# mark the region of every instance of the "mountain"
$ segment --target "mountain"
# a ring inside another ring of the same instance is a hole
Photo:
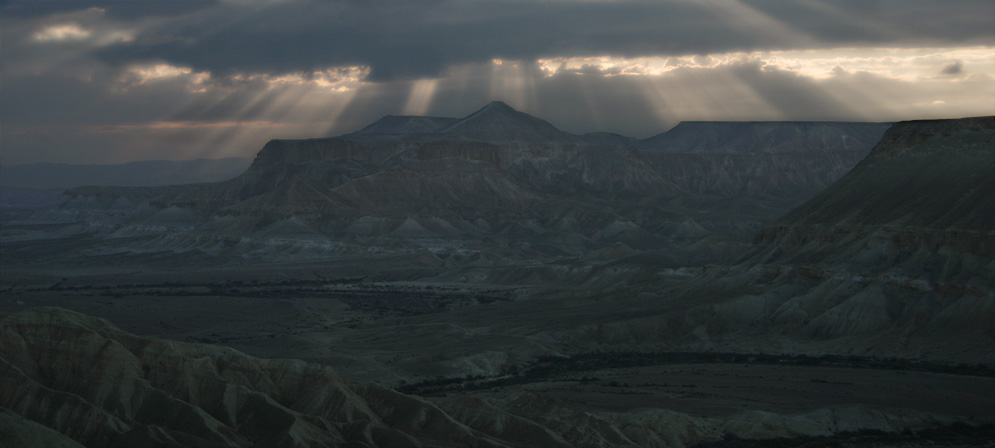
[[[237,176],[249,166],[251,159],[243,158],[225,158],[223,159],[202,159],[179,161],[144,161],[107,165],[83,165],[52,163],[43,163],[20,165],[8,165],[0,167],[0,186],[21,187],[40,189],[64,189],[90,185],[95,186],[153,186],[222,181]]]
[[[623,147],[635,146],[640,140],[615,133],[605,132],[592,132],[590,133],[583,134],[579,137],[586,143],[591,145]]]
[[[366,136],[373,135],[377,136],[400,135],[406,136],[431,133],[459,121],[457,118],[441,117],[405,116],[399,116],[387,115],[356,132],[346,135],[357,136]]]
[[[401,136],[408,139],[459,142],[468,141],[498,144],[507,143],[583,143],[583,138],[560,130],[550,123],[534,116],[518,111],[501,101],[494,101],[463,118],[406,116],[386,116],[356,132],[341,136],[349,139],[389,138],[393,136]]]
[[[434,251],[486,253],[510,260],[533,260],[578,255],[622,243],[636,250],[677,249],[712,236],[734,239],[737,246],[745,249],[753,232],[821,190],[852,167],[870,148],[871,131],[884,125],[866,125],[867,132],[844,151],[834,147],[820,148],[817,140],[802,138],[813,124],[787,124],[780,129],[798,128],[801,141],[787,140],[797,152],[768,154],[762,145],[741,154],[639,151],[637,141],[612,134],[573,135],[500,102],[493,102],[461,119],[433,117],[385,117],[357,132],[338,137],[268,142],[242,175],[218,183],[163,187],[86,187],[67,191],[64,202],[37,215],[35,222],[82,223],[96,235],[109,234],[144,238],[143,247],[158,247],[163,251],[217,250],[217,239],[241,242],[216,254],[222,260],[252,252],[257,260],[296,255],[298,245],[323,248],[313,256],[321,257],[362,252],[378,238],[390,238],[405,251],[430,248]],[[834,124],[823,133],[846,130]],[[714,129],[741,125],[721,124]]]
[[[862,151],[876,143],[890,123],[816,122],[710,122],[691,121],[680,123],[672,129],[662,134],[639,141],[638,146],[642,151],[681,153],[773,154],[804,151],[810,152],[827,151],[831,152],[852,151]]]
[[[711,347],[747,351],[780,351],[932,359],[950,362],[995,362],[995,334],[991,333],[995,304],[995,189],[995,117],[903,122],[892,126],[865,159],[830,187],[757,233],[752,250],[736,261],[695,271],[688,269],[660,272],[658,266],[642,265],[636,257],[617,260],[609,266],[621,274],[602,271],[585,279],[593,286],[623,282],[635,286],[625,290],[618,307],[645,307],[639,317],[577,330],[573,339],[582,346]],[[684,278],[677,289],[667,291],[666,282],[638,273],[653,272],[674,280]],[[629,298],[641,292],[661,295],[652,305]]]
[[[995,255],[995,248],[977,240],[977,244],[954,244],[958,234],[985,236],[995,232],[995,199],[990,193],[995,190],[995,122],[990,116],[955,120],[936,120],[903,122],[891,127],[871,153],[849,173],[810,201],[778,220],[762,238],[777,242],[785,237],[777,233],[782,229],[846,229],[850,233],[864,228],[872,231],[908,231],[923,235],[946,231],[945,244],[953,244],[963,250],[989,256]]]
[[[678,151],[641,151],[638,143],[608,135],[515,142],[533,120],[498,109],[474,117],[488,142],[444,137],[453,122],[433,131],[404,134],[406,118],[389,133],[268,142],[242,175],[222,182],[152,187],[82,187],[69,190],[57,206],[2,215],[0,230],[0,444],[62,446],[261,446],[680,447],[717,441],[719,446],[871,443],[939,445],[917,431],[940,431],[952,446],[990,441],[995,409],[988,400],[995,355],[995,228],[995,117],[896,123],[872,147],[843,147],[839,123],[837,138],[808,138],[812,124],[749,124],[748,129],[779,128],[776,153],[734,124],[713,125],[715,149],[692,145]],[[100,315],[144,336],[123,332],[106,321],[47,305],[58,305]]]
[[[800,204],[833,183],[864,158],[891,125],[886,123],[803,122],[683,122],[667,132],[641,141],[636,145],[664,178],[676,183],[683,190],[729,197],[764,197],[792,201],[791,206]]]
[[[904,122],[893,126],[865,160],[831,187],[760,232],[751,261],[765,265],[797,266],[801,274],[819,282],[847,288],[847,293],[810,294],[787,301],[774,314],[786,322],[807,315],[798,332],[815,338],[844,337],[869,333],[890,334],[891,344],[917,347],[926,354],[990,360],[995,352],[995,336],[991,332],[991,316],[995,316],[995,198],[995,117],[977,118]],[[816,316],[812,313],[815,302],[821,310]]]
[[[62,198],[63,189],[44,189],[24,187],[0,186],[0,208],[8,207],[17,208],[32,208],[58,204]]]
[[[574,143],[579,141],[578,137],[560,130],[546,121],[516,110],[501,101],[494,101],[459,121],[449,125],[436,131],[442,139],[459,141],[463,140],[480,141],[495,143],[515,142],[530,143]]]

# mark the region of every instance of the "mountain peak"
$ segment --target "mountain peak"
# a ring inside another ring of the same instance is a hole
[[[405,116],[387,115],[354,133],[352,135],[403,135],[422,134],[432,132],[459,121],[457,118],[424,116]]]
[[[502,101],[496,100],[487,104],[483,109],[493,109],[513,111],[518,112],[516,110],[506,103]]]
[[[450,138],[492,142],[496,143],[505,142],[534,142],[573,141],[578,138],[574,135],[561,131],[549,122],[517,110],[502,101],[493,101],[455,123],[438,131]]]
[[[526,118],[543,121],[542,120],[530,115],[515,109],[503,101],[491,101],[491,102],[467,116],[462,120],[467,120],[475,117],[491,115],[502,116],[517,116],[521,118]]]

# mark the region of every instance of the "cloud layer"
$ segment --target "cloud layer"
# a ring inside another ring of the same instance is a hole
[[[574,132],[605,130],[645,137],[687,119],[891,120],[995,113],[995,33],[991,25],[995,4],[987,0],[941,1],[770,0],[566,1],[485,0],[336,1],[37,1],[6,2],[0,16],[4,57],[3,150],[1,164],[48,160],[90,162],[251,155],[269,138],[310,137],[348,132],[384,114],[415,113],[462,116],[491,99],[501,99]]]

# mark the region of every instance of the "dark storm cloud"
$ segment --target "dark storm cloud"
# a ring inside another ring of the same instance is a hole
[[[944,67],[941,71],[942,74],[949,75],[958,75],[963,73],[963,63],[960,61],[956,61]]]
[[[219,74],[238,72],[291,72],[343,65],[367,65],[372,67],[371,80],[402,79],[436,75],[449,65],[486,61],[493,58],[514,59],[601,54],[636,56],[659,54],[696,54],[763,49],[823,48],[850,45],[914,46],[926,43],[989,41],[993,35],[990,18],[995,14],[995,1],[967,0],[955,3],[935,1],[820,1],[791,2],[767,0],[736,2],[529,2],[504,0],[490,2],[437,0],[398,2],[315,1],[263,4],[219,4],[163,22],[142,31],[135,41],[104,48],[98,53],[106,62],[119,63],[140,59],[161,60]],[[111,14],[120,7],[112,3],[107,8]]]
[[[23,0],[5,1],[0,0],[0,10],[5,17],[22,19],[43,17],[66,12],[94,8],[100,8],[106,10],[112,18],[127,20],[151,17],[168,17],[196,12],[220,4],[215,0],[181,0],[159,1],[131,0],[35,0],[27,1]]]
[[[798,72],[784,64],[734,60],[717,66],[680,68],[663,75],[627,76],[619,66],[582,62],[554,73],[536,59],[609,55],[619,57],[701,55],[753,50],[993,45],[995,34],[990,25],[995,1],[810,0],[524,1],[503,0],[303,1],[36,0],[0,2],[3,92],[0,108],[3,163],[45,161],[88,163],[170,158],[250,156],[269,139],[329,136],[356,130],[385,114],[410,113],[416,78],[435,77],[429,97],[421,104],[425,114],[462,117],[491,100],[502,100],[575,133],[605,130],[644,138],[683,120],[819,119],[890,120],[939,116],[927,114],[988,114],[992,81],[986,59],[962,54],[937,56],[926,64],[930,85],[860,73],[860,67],[842,63],[831,79]],[[309,71],[352,65],[371,67],[368,78],[339,91],[309,79]],[[937,77],[953,61],[962,61],[972,74]],[[142,75],[160,62],[167,74]],[[290,72],[303,76],[286,81],[274,80]],[[714,59],[701,56],[702,65]]]

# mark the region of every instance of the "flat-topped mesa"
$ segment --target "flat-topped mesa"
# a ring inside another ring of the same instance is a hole
[[[912,151],[921,155],[926,151],[943,151],[992,152],[995,147],[991,144],[992,132],[995,128],[995,116],[953,119],[904,121],[897,123],[888,130],[871,152],[872,157],[896,157]]]
[[[561,131],[546,121],[518,111],[498,100],[461,119],[444,117],[386,116],[358,131],[338,137],[294,140],[275,140],[268,142],[258,154],[253,164],[254,170],[274,163],[299,164],[344,159],[380,164],[397,155],[406,154],[422,159],[443,158],[458,158],[487,161],[496,165],[506,166],[508,162],[522,156],[516,151],[526,151],[530,157],[550,157],[549,152],[570,145],[585,145],[581,137]],[[499,149],[497,145],[506,146]]]
[[[912,121],[899,123],[889,130],[868,157],[837,182],[808,202],[784,216],[757,236],[757,242],[772,243],[789,251],[812,241],[831,243],[847,239],[860,242],[854,235],[873,235],[877,239],[889,239],[892,244],[912,252],[921,249],[935,252],[945,247],[958,251],[988,257],[995,255],[995,195],[995,185],[995,117],[949,120]]]
[[[391,155],[386,151],[379,151],[369,145],[340,138],[317,138],[313,139],[289,140],[270,140],[257,154],[251,167],[256,167],[273,163],[281,163],[296,164],[338,159],[352,159],[379,162]]]
[[[641,141],[638,146],[642,151],[689,153],[776,153],[810,151],[866,151],[873,147],[891,124],[886,123],[832,122],[808,122],[800,121],[778,122],[722,122],[684,121],[665,133]]]

